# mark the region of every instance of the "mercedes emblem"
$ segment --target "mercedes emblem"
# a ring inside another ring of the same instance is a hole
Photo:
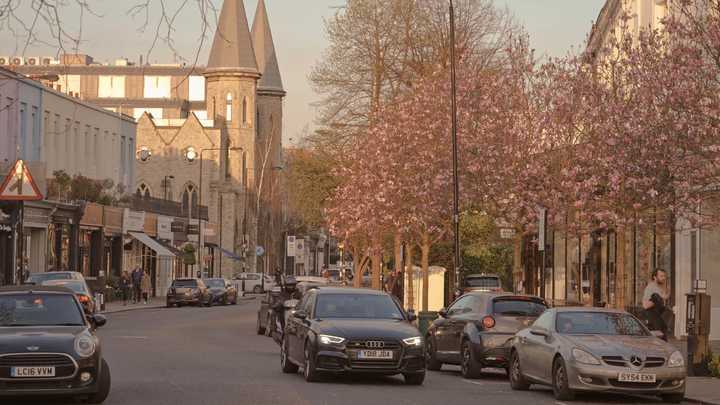
[[[636,367],[641,367],[643,363],[642,359],[640,357],[636,356],[631,356],[630,361],[631,364]]]

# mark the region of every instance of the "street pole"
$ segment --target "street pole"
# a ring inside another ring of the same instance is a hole
[[[453,165],[453,215],[454,237],[454,287],[455,291],[460,290],[460,270],[462,266],[460,248],[460,232],[459,201],[458,162],[457,123],[456,88],[456,68],[455,45],[455,17],[453,0],[450,0],[450,28],[451,86],[452,141]]]

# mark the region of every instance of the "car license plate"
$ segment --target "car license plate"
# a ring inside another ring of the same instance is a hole
[[[656,374],[650,374],[636,373],[624,372],[619,374],[618,381],[623,382],[628,382],[649,383],[656,383]]]
[[[358,359],[382,360],[393,360],[393,352],[388,350],[362,350],[358,352]]]
[[[50,377],[55,377],[55,367],[11,367],[11,377],[20,378]]]

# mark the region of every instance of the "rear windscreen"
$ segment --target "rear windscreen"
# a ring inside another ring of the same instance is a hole
[[[495,299],[493,302],[493,313],[498,315],[509,316],[523,316],[536,317],[543,313],[547,309],[546,305],[541,302],[524,298],[508,298]]]
[[[197,287],[197,281],[195,280],[175,280],[173,283],[172,287],[179,288],[193,288]]]
[[[500,282],[499,278],[495,277],[473,277],[466,279],[466,286],[471,287],[484,287],[495,288],[500,287]]]

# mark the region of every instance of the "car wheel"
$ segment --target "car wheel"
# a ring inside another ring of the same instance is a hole
[[[437,371],[441,370],[443,363],[437,360],[436,356],[436,352],[432,335],[428,335],[425,340],[426,344],[426,369],[433,371]]]
[[[482,365],[476,360],[471,346],[469,340],[463,340],[461,347],[461,373],[464,378],[469,379],[475,379],[480,377],[482,372]]]
[[[513,390],[517,390],[524,391],[529,389],[531,385],[525,378],[522,373],[520,363],[519,357],[516,351],[512,351],[510,359],[510,366],[508,372],[511,387]]]
[[[102,359],[100,376],[98,382],[98,391],[89,397],[86,402],[92,404],[100,404],[104,402],[108,396],[110,391],[111,385],[111,376],[109,366],[105,360],[106,359]]]
[[[182,303],[178,303],[176,304],[178,308],[180,308],[184,305]]]
[[[683,393],[677,393],[675,394],[666,394],[661,396],[662,401],[666,403],[680,403],[684,400],[685,394]]]
[[[304,351],[304,377],[307,382],[315,382],[319,380],[319,374],[316,369],[315,363],[311,352],[309,343],[306,343]]]
[[[406,385],[422,385],[424,381],[425,377],[425,373],[424,372],[422,373],[413,373],[403,374],[404,380]]]
[[[263,335],[265,332],[265,328],[261,327],[260,316],[258,315],[256,331],[258,335]]]
[[[292,374],[297,373],[299,368],[296,364],[292,363],[288,357],[288,345],[287,340],[283,340],[281,347],[281,365],[283,373]]]
[[[168,308],[172,308],[174,305],[172,303],[168,302],[166,302],[166,307]]]
[[[253,287],[253,293],[257,294],[261,294],[262,292],[262,287],[259,285],[257,285]]]
[[[223,300],[223,305],[225,306],[229,305],[229,300],[227,296],[225,296]]]
[[[567,369],[564,361],[560,356],[554,361],[553,368],[553,384],[552,386],[554,395],[557,400],[564,401],[569,401],[575,399],[575,394],[569,387]]]
[[[213,305],[213,300],[212,296],[210,297],[209,297],[207,301],[204,305],[207,307],[212,307]]]

